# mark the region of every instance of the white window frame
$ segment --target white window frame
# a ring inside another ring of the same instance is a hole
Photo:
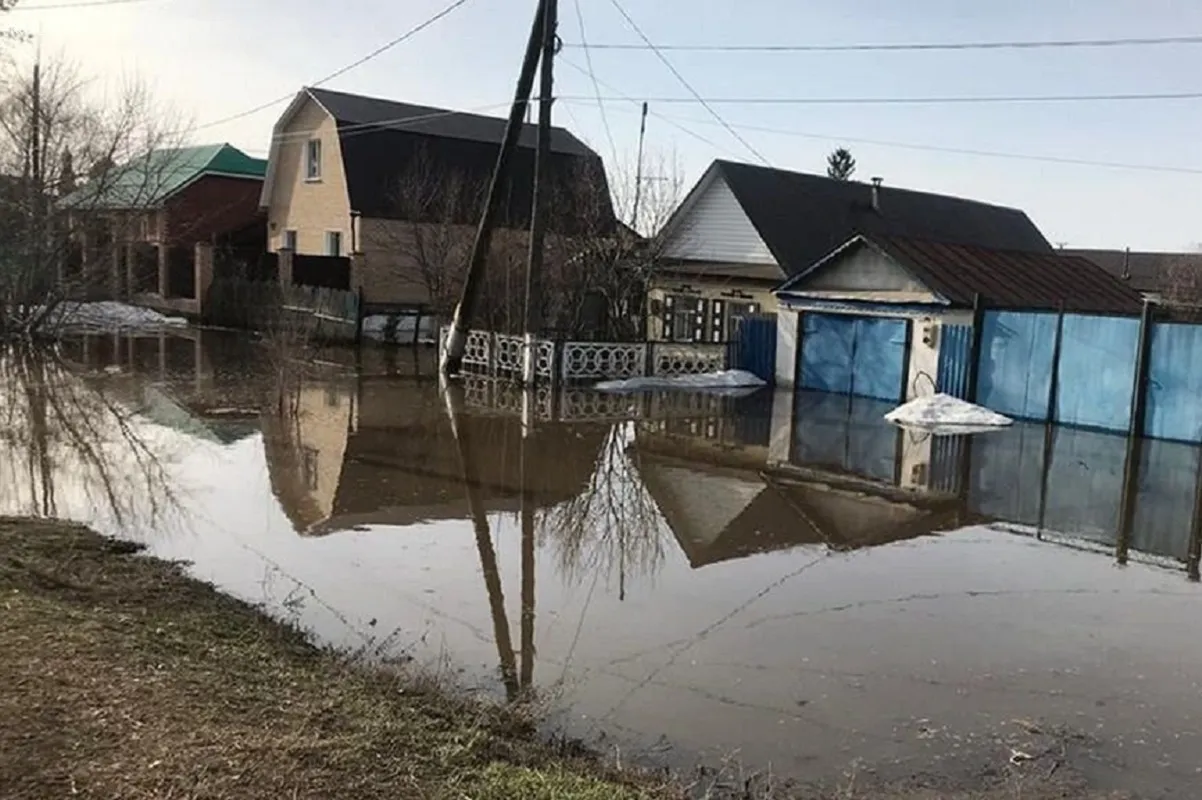
[[[325,235],[325,252],[326,256],[339,257],[343,255],[342,248],[342,241],[343,237],[341,231],[327,231]]]
[[[295,253],[298,246],[298,235],[296,230],[290,229],[284,231],[281,248],[284,249],[288,249]]]
[[[322,143],[321,139],[314,138],[307,141],[305,151],[305,173],[307,182],[318,182],[322,180]]]

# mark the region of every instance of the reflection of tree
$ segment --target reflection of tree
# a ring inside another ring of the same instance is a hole
[[[106,514],[118,526],[156,521],[177,504],[162,451],[136,419],[136,409],[115,399],[108,380],[86,380],[50,353],[13,346],[0,353],[0,389],[3,405],[0,445],[0,504],[5,511],[40,516],[69,516],[73,513]]]
[[[657,505],[638,476],[635,460],[637,455],[630,446],[634,435],[633,424],[625,423],[611,428],[598,454],[588,485],[576,497],[545,512],[542,521],[543,535],[551,541],[556,551],[561,573],[570,580],[602,572],[609,578],[617,571],[624,592],[625,579],[630,575],[652,575],[660,569],[666,554],[667,529]]]

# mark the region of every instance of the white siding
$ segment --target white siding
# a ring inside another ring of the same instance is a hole
[[[734,264],[774,265],[776,261],[723,178],[719,174],[701,193],[675,226],[666,243],[664,253],[668,258]]]

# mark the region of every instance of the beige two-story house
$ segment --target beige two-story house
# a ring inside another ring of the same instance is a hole
[[[299,256],[349,257],[352,288],[360,289],[368,304],[412,304],[443,313],[457,291],[507,123],[504,119],[360,96],[316,88],[302,89],[275,126],[261,203],[268,217],[269,246],[273,252],[290,250]],[[601,158],[568,131],[557,128],[553,130],[551,170],[555,199],[551,228],[562,232],[590,212],[607,218],[611,227],[613,214]],[[536,128],[525,125],[504,191],[500,226],[493,250],[509,246],[518,265],[531,212]]]

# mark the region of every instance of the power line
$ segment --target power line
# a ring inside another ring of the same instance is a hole
[[[1086,166],[1139,171],[1196,175],[1202,174],[1202,168],[1096,160],[990,150],[933,145],[920,143],[817,133],[774,127],[733,123],[732,127],[743,130],[824,141],[953,154],[1080,166]],[[679,117],[666,117],[660,115],[662,119],[698,125],[714,125],[714,121]],[[578,100],[569,102],[585,102]]]
[[[376,58],[391,49],[401,44],[447,16],[470,0],[456,0],[431,17],[392,40],[372,51],[366,55],[312,83],[310,87],[316,87],[328,82]],[[199,130],[213,127],[250,116],[294,97],[296,93],[290,93],[243,112],[197,126],[194,130]],[[121,0],[125,2],[132,2],[136,0]],[[107,0],[112,3],[117,0]]]
[[[619,158],[617,148],[601,97],[600,87],[596,77],[587,38],[585,24],[581,7],[580,0],[574,0],[579,29],[589,77],[592,81],[595,92],[598,108],[607,139],[616,165]]]
[[[649,113],[692,138],[717,150],[736,157],[738,156],[729,148],[719,144],[710,139],[687,128],[675,121],[670,117],[665,116],[652,109]],[[641,112],[643,101],[621,94],[613,85],[597,78],[599,83],[609,91],[618,92],[621,100],[638,106]],[[585,76],[589,75],[586,69],[561,56],[558,62],[568,66]],[[564,102],[584,102],[569,98]]]
[[[696,90],[673,65],[669,59],[659,50],[643,32],[628,13],[617,0],[610,0],[611,4],[615,7],[634,31],[678,80],[708,112],[726,128],[729,133],[757,158],[766,165],[770,165],[766,157],[755,148],[740,134],[728,125],[721,116]]]
[[[645,44],[631,43],[615,43],[591,44],[592,49],[599,50],[637,51],[656,49],[663,51],[696,52],[862,52],[931,51],[1090,48],[1197,45],[1202,43],[1202,35],[1185,36],[1044,40],[885,43],[821,44],[695,44],[661,45],[651,48]],[[565,47],[577,48],[582,45],[565,43]]]
[[[699,103],[713,114],[712,105],[883,105],[1053,103],[1151,101],[1170,101],[1202,99],[1202,91],[1174,92],[1056,95],[941,96],[911,97],[837,97],[819,98],[723,97],[705,98],[699,97],[645,97],[639,101],[661,104],[686,104]],[[581,97],[565,97],[564,100],[579,100]],[[631,99],[626,96],[617,99]],[[601,98],[611,100],[616,98]]]
[[[18,5],[11,8],[8,12],[18,12],[23,11],[28,12],[80,8],[131,4],[136,3],[146,2],[150,0],[80,0],[80,2],[59,3],[48,5]]]

